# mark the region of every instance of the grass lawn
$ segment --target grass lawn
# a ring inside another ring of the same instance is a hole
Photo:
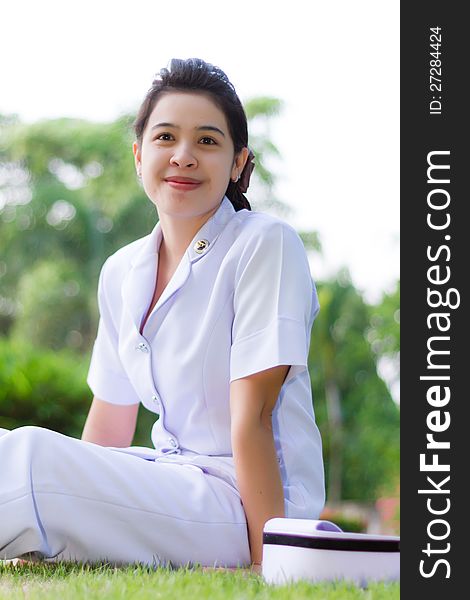
[[[317,600],[400,600],[399,583],[383,584],[373,583],[366,589],[343,583],[312,584],[304,582],[281,586],[267,585],[260,575],[243,569],[232,571],[203,571],[198,567],[175,569],[168,567],[148,568],[144,566],[132,566],[117,568],[104,564],[87,565],[75,563],[38,563],[19,565],[0,565],[0,600],[49,599],[71,600],[86,599],[114,600],[131,598],[137,600],[173,599],[178,600],[224,600],[228,598],[248,600],[252,598],[286,600],[300,600],[313,598]]]

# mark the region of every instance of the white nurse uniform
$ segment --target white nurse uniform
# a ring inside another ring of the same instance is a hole
[[[317,519],[325,502],[321,439],[315,422],[307,363],[311,330],[319,305],[303,244],[295,229],[276,217],[246,209],[236,212],[226,195],[215,213],[197,232],[140,333],[141,325],[153,297],[162,232],[159,222],[150,234],[116,251],[102,266],[98,288],[100,320],[87,380],[95,396],[107,402],[124,405],[141,403],[159,416],[151,432],[153,448],[106,448],[41,428],[23,427],[0,435],[0,558],[8,558],[34,550],[45,558],[93,561],[105,557],[115,563],[130,562],[246,566],[250,561],[246,522],[236,480],[230,437],[229,382],[278,365],[291,365],[272,415],[273,433],[284,490],[286,517]]]

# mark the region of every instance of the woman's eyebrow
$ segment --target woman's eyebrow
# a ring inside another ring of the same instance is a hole
[[[205,130],[214,131],[219,133],[224,137],[226,136],[225,135],[222,130],[212,125],[201,125],[203,126],[195,127],[195,130]],[[167,122],[162,122],[156,124],[151,127],[151,130],[155,129],[159,127],[172,127],[178,129],[180,129],[180,127],[174,124]]]

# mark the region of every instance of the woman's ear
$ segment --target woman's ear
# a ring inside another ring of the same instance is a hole
[[[141,153],[137,142],[135,141],[134,140],[133,147],[133,152],[135,161],[135,165],[137,173],[140,177],[141,173]]]
[[[232,175],[231,173],[232,180],[236,180],[241,174],[245,166],[249,153],[248,147],[244,147],[234,158],[234,164],[232,170]]]

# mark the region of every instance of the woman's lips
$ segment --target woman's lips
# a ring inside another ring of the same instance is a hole
[[[201,185],[201,183],[200,182],[196,182],[192,183],[186,182],[166,181],[169,185],[175,189],[187,191],[189,191],[194,189]]]

